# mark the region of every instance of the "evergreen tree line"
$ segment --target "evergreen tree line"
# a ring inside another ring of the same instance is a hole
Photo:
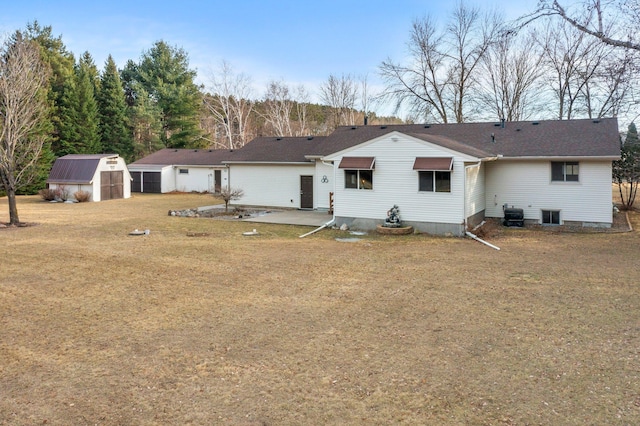
[[[51,70],[49,94],[51,126],[50,138],[45,148],[42,160],[43,178],[26,191],[31,192],[41,184],[54,158],[69,154],[117,153],[129,163],[162,148],[237,148],[257,136],[295,136],[328,134],[339,124],[352,123],[330,123],[335,109],[330,106],[293,101],[289,98],[278,101],[291,103],[284,119],[294,121],[300,119],[300,111],[304,109],[304,125],[288,125],[289,134],[281,134],[282,128],[275,125],[269,109],[274,99],[259,100],[241,99],[237,91],[208,94],[195,81],[197,72],[189,68],[188,54],[182,49],[158,40],[149,50],[143,52],[139,61],[130,60],[119,71],[111,54],[100,71],[89,52],[85,52],[77,59],[67,50],[60,36],[54,36],[52,27],[33,22],[27,25],[26,30],[16,32],[40,45],[42,59]],[[353,116],[364,121],[364,112],[357,112],[354,107]],[[238,105],[245,109],[240,112]]]

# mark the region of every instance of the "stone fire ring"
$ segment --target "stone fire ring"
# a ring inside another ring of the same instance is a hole
[[[382,235],[407,235],[413,233],[413,226],[399,227],[385,227],[381,225],[377,225],[377,232]]]

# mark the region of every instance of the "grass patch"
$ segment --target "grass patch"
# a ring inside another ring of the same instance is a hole
[[[492,241],[503,249],[497,252],[471,240],[414,235],[403,237],[366,236],[351,245],[334,241],[345,233],[328,229],[299,240],[310,228],[167,216],[167,211],[213,204],[211,196],[192,194],[136,195],[132,199],[80,204],[48,203],[37,197],[19,197],[20,219],[38,226],[0,230],[0,424],[142,424],[413,424],[636,424],[640,422],[640,284],[638,232],[615,234],[561,234],[526,230],[501,231]],[[128,236],[133,229],[150,229],[149,236]],[[245,238],[241,233],[257,227],[260,236]],[[640,225],[637,212],[630,215],[635,229]],[[0,223],[9,219],[6,211],[0,211]]]

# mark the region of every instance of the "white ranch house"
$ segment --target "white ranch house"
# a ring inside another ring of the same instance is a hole
[[[523,208],[525,222],[545,224],[578,224],[584,226],[610,227],[613,221],[611,165],[620,155],[617,119],[544,121],[416,125],[360,126],[340,127],[327,137],[259,137],[234,152],[220,151],[217,159],[226,179],[223,184],[243,190],[245,195],[236,204],[331,211],[336,225],[346,224],[353,229],[369,230],[384,222],[388,209],[398,204],[403,223],[423,232],[464,236],[465,229],[487,218],[502,218],[506,207]]]
[[[47,184],[50,189],[58,189],[66,191],[71,198],[76,191],[85,191],[90,193],[92,201],[102,201],[114,199],[131,198],[131,178],[124,159],[115,154],[69,154],[57,159],[51,169]]]

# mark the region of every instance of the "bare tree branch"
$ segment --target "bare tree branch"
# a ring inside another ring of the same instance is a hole
[[[518,21],[516,27],[520,29],[543,17],[558,16],[580,31],[596,38],[606,44],[616,47],[640,51],[640,43],[633,38],[638,36],[640,22],[638,19],[640,3],[636,0],[620,0],[609,3],[617,3],[620,16],[614,12],[608,15],[602,4],[601,0],[590,0],[582,2],[586,17],[580,18],[572,15],[556,0],[540,0],[537,9],[532,13],[521,17]],[[607,16],[610,22],[624,22],[636,26],[627,31],[627,40],[615,36],[611,26],[605,23]],[[592,16],[595,12],[596,18],[594,28],[590,25],[593,21]]]
[[[5,42],[0,50],[0,179],[8,197],[11,224],[18,224],[19,220],[15,197],[17,190],[31,181],[35,176],[36,166],[48,134],[42,128],[48,117],[49,107],[46,98],[46,94],[49,70],[41,59],[38,46],[35,42],[25,39],[19,31],[14,36]]]
[[[211,75],[211,94],[204,99],[205,105],[215,119],[225,141],[222,147],[232,149],[242,147],[254,136],[249,133],[249,120],[254,106],[251,100],[251,82],[249,77],[243,74],[235,75],[229,63],[223,61],[217,71]]]

